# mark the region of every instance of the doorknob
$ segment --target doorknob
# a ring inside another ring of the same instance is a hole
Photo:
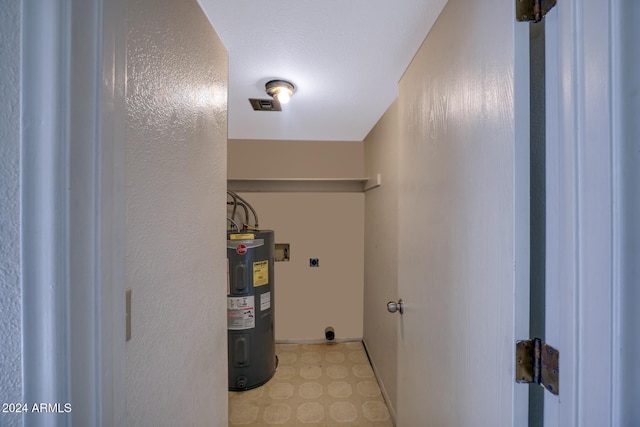
[[[397,302],[391,301],[387,303],[387,308],[389,312],[394,313],[397,311],[402,315],[403,314],[404,306],[402,299],[399,299]]]

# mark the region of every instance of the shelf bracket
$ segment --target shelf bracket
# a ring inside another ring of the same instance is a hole
[[[381,186],[381,173],[377,173],[376,177],[374,178],[369,178],[364,184],[364,190],[362,191],[366,192],[370,190]]]

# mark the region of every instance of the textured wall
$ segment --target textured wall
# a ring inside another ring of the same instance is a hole
[[[132,340],[127,343],[127,423],[132,426],[173,425],[227,426],[227,410],[225,214],[226,169],[226,145],[227,53],[196,1],[148,0],[130,0],[128,6],[127,124],[126,179],[126,286],[132,289]]]
[[[397,352],[388,350],[397,346],[398,316],[391,315],[385,308],[388,301],[399,299],[397,284],[398,216],[398,153],[399,123],[397,101],[395,101],[365,139],[365,168],[367,176],[374,176],[380,172],[382,176],[382,185],[365,193],[365,255],[364,288],[364,340],[374,367],[379,377],[389,407],[393,415],[397,406]]]
[[[22,401],[21,314],[20,266],[20,201],[19,194],[20,172],[20,94],[19,90],[20,70],[20,2],[8,0],[0,0],[0,55],[3,59],[0,63],[0,110],[0,274],[0,344],[0,403]],[[22,417],[12,414],[0,413],[0,426],[22,426]]]

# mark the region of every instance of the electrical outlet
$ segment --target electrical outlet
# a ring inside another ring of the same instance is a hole
[[[319,259],[317,258],[311,258],[310,261],[310,267],[319,267]]]

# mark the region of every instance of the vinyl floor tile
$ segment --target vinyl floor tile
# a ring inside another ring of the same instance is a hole
[[[269,382],[257,388],[241,392],[229,392],[229,426],[273,426],[376,427],[393,427],[393,423],[363,346],[361,342],[313,344],[277,344],[276,348],[279,364],[275,375]]]

